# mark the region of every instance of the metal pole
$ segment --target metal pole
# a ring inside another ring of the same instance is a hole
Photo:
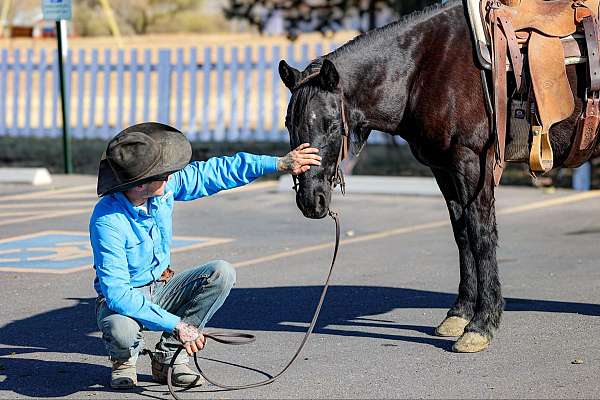
[[[63,33],[65,42],[66,42],[66,30],[65,20],[60,21],[56,21],[56,30],[58,42],[59,79],[60,83],[60,94],[62,114],[63,145],[64,165],[64,170],[65,174],[70,174],[73,172],[71,146],[70,140],[69,117],[69,100],[66,95],[66,84],[64,70],[64,59],[67,55],[67,48],[66,43],[63,47]]]

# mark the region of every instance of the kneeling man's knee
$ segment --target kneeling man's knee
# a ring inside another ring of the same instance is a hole
[[[141,339],[140,327],[138,323],[129,317],[117,314],[112,314],[102,320],[102,330],[103,338],[110,346],[113,351],[118,352],[125,352],[137,346]]]
[[[224,290],[228,290],[232,288],[235,283],[236,279],[236,272],[234,267],[229,263],[225,261],[221,260],[217,260],[213,262],[213,274],[212,279],[214,283],[220,285]]]

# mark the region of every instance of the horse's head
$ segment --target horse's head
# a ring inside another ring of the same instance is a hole
[[[282,80],[292,93],[286,116],[286,126],[289,132],[291,148],[295,148],[302,143],[310,143],[312,147],[317,147],[322,158],[320,167],[312,166],[310,170],[298,176],[299,185],[297,190],[296,201],[299,208],[307,218],[322,218],[326,216],[329,210],[333,182],[337,175],[338,158],[340,154],[345,127],[342,93],[339,84],[339,75],[333,63],[325,58],[321,62],[313,62],[303,73],[289,66],[284,60],[279,63],[279,73]]]

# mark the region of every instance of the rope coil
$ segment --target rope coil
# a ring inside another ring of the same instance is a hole
[[[336,237],[333,256],[327,277],[323,286],[322,292],[309,327],[302,340],[296,352],[286,366],[277,374],[265,380],[253,383],[238,386],[226,385],[211,379],[205,375],[198,362],[197,353],[194,353],[194,362],[198,371],[203,378],[209,383],[220,388],[230,390],[239,390],[253,388],[270,384],[284,374],[299,356],[310,335],[314,329],[322,307],[327,292],[334,267],[338,251],[340,238],[340,227],[339,218],[337,213],[329,210],[329,216],[335,221],[336,229]],[[234,332],[207,332],[202,334],[207,338],[223,344],[234,345],[241,345],[251,343],[256,340],[255,336],[251,334]],[[181,400],[176,393],[172,383],[172,378],[175,360],[184,348],[179,346],[172,358],[167,371],[167,381],[169,392],[175,400]]]

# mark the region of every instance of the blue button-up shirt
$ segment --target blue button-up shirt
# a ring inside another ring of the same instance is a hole
[[[150,301],[136,288],[158,280],[163,272],[170,264],[170,246],[172,238],[172,214],[174,201],[187,201],[214,194],[219,191],[244,185],[265,174],[277,171],[277,157],[252,155],[247,153],[239,153],[231,157],[212,158],[204,162],[193,162],[180,171],[171,175],[162,195],[149,199],[147,212],[133,205],[122,192],[111,194],[100,199],[96,205],[90,220],[89,230],[96,272],[94,284],[97,293],[105,297],[109,308],[117,313],[132,317],[149,330],[172,332],[180,318],[168,312]]]

